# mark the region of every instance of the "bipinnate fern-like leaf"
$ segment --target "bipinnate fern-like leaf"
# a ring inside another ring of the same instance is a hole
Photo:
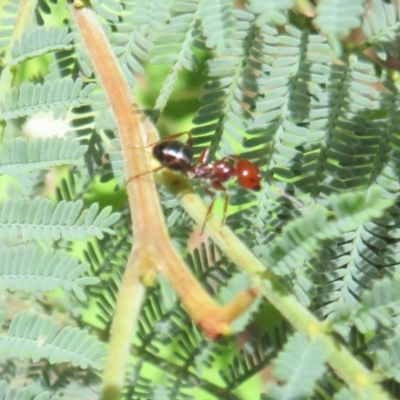
[[[322,94],[317,102],[311,101],[311,113],[312,121],[309,134],[313,144],[309,149],[314,155],[307,153],[307,157],[302,160],[300,169],[306,173],[308,177],[304,176],[305,181],[300,186],[306,185],[311,193],[317,184],[321,194],[328,194],[346,189],[360,189],[369,183],[370,176],[373,172],[370,157],[376,157],[376,150],[374,141],[379,141],[382,135],[380,124],[371,123],[362,117],[366,109],[371,110],[379,110],[380,94],[374,86],[377,82],[373,66],[355,57],[351,57],[347,60],[347,67],[331,65],[330,90]],[[332,101],[337,95],[347,100],[345,103]],[[307,162],[312,160],[313,167]],[[310,180],[310,176],[314,178],[314,183]],[[352,150],[348,150],[349,145]]]
[[[51,61],[48,67],[49,72],[44,76],[44,81],[49,81],[51,82],[63,78],[71,78],[71,71],[75,71],[72,76],[76,78],[76,75],[81,74],[86,77],[90,76],[93,71],[88,72],[84,65],[79,62],[76,57],[76,53],[74,49],[69,50],[60,50],[51,54]]]
[[[83,264],[77,259],[61,251],[47,250],[46,251],[37,246],[31,245],[22,245],[14,247],[6,247],[0,250],[0,290],[15,290],[29,292],[42,292],[53,291],[59,287],[74,293],[79,300],[83,301],[87,298],[82,288],[84,285],[91,285],[99,282],[99,279],[95,277],[82,277],[81,275],[86,272],[88,268],[88,264]]]
[[[398,34],[400,29],[399,12],[399,8],[392,3],[379,0],[373,0],[369,9],[364,17],[362,28],[367,39],[377,54],[382,60],[386,60],[389,53],[392,57],[398,57],[398,45],[400,40]]]
[[[0,48],[8,46],[10,42],[15,25],[19,9],[19,4],[15,3],[13,0],[9,0],[2,3],[0,23]]]
[[[371,340],[368,346],[369,353],[374,357],[375,361],[374,366],[376,371],[377,371],[387,379],[393,379],[398,383],[400,383],[400,336],[398,332],[391,330],[389,332],[385,332],[385,334],[379,335],[375,338]]]
[[[238,273],[231,277],[228,281],[224,282],[224,286],[222,286],[219,292],[218,297],[222,304],[226,304],[234,298],[237,294],[246,290],[251,287],[251,280],[246,274],[242,273]],[[257,311],[260,304],[261,298],[258,298],[246,312],[244,313],[232,323],[232,330],[235,332],[242,332],[246,327],[249,323],[252,315]]]
[[[127,256],[132,245],[130,235],[130,227],[126,219],[122,218],[113,225],[115,231],[115,235],[107,235],[101,240],[94,238],[86,243],[85,259],[89,264],[94,276],[101,278],[101,283],[93,286],[88,286],[86,290],[97,306],[96,319],[103,326],[107,327],[111,326],[119,286],[127,261]]]
[[[213,347],[212,343],[206,343],[206,340],[200,331],[192,324],[189,324],[186,329],[180,331],[176,342],[177,346],[174,352],[175,363],[178,365],[183,365],[183,368],[177,370],[175,376],[168,377],[167,384],[169,394],[169,398],[174,398],[185,393],[184,390],[188,388],[191,377],[190,371],[198,371],[207,366],[210,366],[210,358],[211,348]],[[178,377],[182,377],[182,379],[175,379]]]
[[[297,176],[297,181],[301,191],[306,190],[312,192],[316,181],[323,179],[321,186],[324,192],[333,188],[340,190],[347,186],[352,187],[369,182],[367,172],[369,156],[360,157],[356,148],[352,153],[343,150],[343,140],[352,142],[354,146],[360,145],[364,139],[363,135],[355,134],[349,135],[349,131],[357,130],[355,113],[366,108],[376,108],[378,92],[371,86],[376,80],[370,65],[356,60],[352,60],[347,70],[335,67],[332,77],[336,81],[331,90],[338,93],[348,93],[349,101],[352,105],[352,110],[340,106],[336,113],[330,107],[338,107],[339,103],[329,101],[328,93],[317,92],[318,82],[323,83],[325,79],[322,74],[315,73],[319,70],[328,72],[329,60],[326,44],[316,36],[310,36],[308,40],[312,41],[308,47],[307,62],[300,68],[305,70],[299,72],[299,78],[307,74],[307,63],[311,62],[315,70],[309,75],[310,79],[308,90],[315,92],[318,102],[311,98],[311,102],[304,101],[303,109],[290,100],[286,105],[276,100],[269,99],[272,107],[274,103],[285,105],[280,112],[281,126],[275,127],[274,144],[270,166],[272,170],[285,180]],[[258,213],[266,213],[266,218],[270,217],[269,209],[276,208],[275,198],[272,202],[267,197],[272,193],[266,185],[266,196],[262,198]],[[305,117],[310,113],[311,122],[308,129],[294,125],[289,119],[293,118],[293,111]],[[264,112],[255,118],[253,128],[273,129],[273,125]],[[321,130],[321,126],[336,126],[335,122],[326,119],[339,113],[341,120],[336,122],[340,129],[336,128],[328,135]],[[321,146],[326,137],[330,138],[328,158],[324,156],[325,150]],[[282,87],[299,87],[292,75]],[[335,176],[344,175],[349,176],[348,180],[336,179],[332,181],[332,171],[335,171]],[[374,152],[373,146],[368,147],[362,146],[364,153],[367,149]],[[301,99],[301,92],[297,96],[294,91],[292,97]],[[262,99],[256,102],[262,111]],[[373,134],[377,131],[371,126],[368,130]],[[366,142],[371,140],[369,134],[364,136]],[[355,169],[349,165],[356,165],[365,166]],[[268,125],[263,123],[263,119],[267,117]],[[268,84],[270,79],[266,78],[263,84]],[[294,145],[301,146],[299,151]],[[276,118],[272,113],[270,118]],[[316,175],[322,174],[316,180]],[[323,54],[320,49],[325,49]],[[280,51],[279,45],[276,51]],[[282,61],[282,56],[278,60]],[[341,129],[346,131],[342,133]]]
[[[176,1],[174,4],[171,17],[161,33],[152,52],[151,62],[155,64],[166,64],[171,65],[170,71],[157,99],[154,108],[157,110],[163,110],[178,78],[179,74],[183,68],[193,71],[197,70],[198,61],[191,48],[196,36],[196,23],[195,12],[199,3],[194,0],[187,0],[185,1]]]
[[[251,193],[232,187],[230,204],[241,206],[228,221],[286,285],[318,316],[329,315],[333,332],[341,334],[348,351],[361,356],[376,373],[396,384],[400,381],[399,289],[397,258],[397,207],[392,207],[390,217],[382,212],[398,199],[399,104],[396,83],[384,82],[384,93],[373,64],[350,49],[337,61],[332,54],[339,54],[341,39],[360,24],[365,1],[321,0],[317,3],[316,33],[299,23],[295,0],[249,0],[242,11],[234,8],[231,1],[95,0],[91,2],[101,20],[129,84],[133,84],[135,72],[143,72],[151,51],[152,61],[172,66],[154,107],[163,110],[183,68],[194,72],[198,65],[194,48],[213,51],[206,63],[208,80],[193,135],[196,153],[211,143],[210,160],[216,153],[239,154],[256,162],[263,171],[262,191]],[[125,399],[186,398],[193,385],[219,399],[239,398],[236,389],[277,356],[275,373],[278,383],[269,388],[268,398],[285,399],[316,397],[331,398],[343,383],[328,373],[317,383],[325,371],[325,355],[319,342],[295,333],[279,354],[290,329],[286,324],[275,338],[265,334],[240,347],[207,341],[189,318],[165,277],[159,278],[157,287],[149,289],[139,320]],[[6,244],[36,239],[62,240],[95,238],[88,244],[87,258],[94,276],[101,278],[101,285],[84,287],[98,280],[86,277],[88,267],[65,253],[45,250],[30,244],[0,249],[0,288],[15,291],[49,291],[59,286],[82,301],[88,292],[96,304],[96,317],[105,337],[109,332],[119,286],[131,244],[127,219],[111,226],[120,216],[93,204],[85,210],[80,198],[90,182],[85,173],[76,192],[66,186],[58,192],[63,201],[57,205],[45,199],[4,201],[0,206],[0,237]],[[117,131],[104,99],[93,95],[94,86],[77,77],[81,74],[93,78],[93,72],[75,26],[48,29],[48,18],[54,9],[54,0],[38,0],[36,25],[9,49],[18,8],[11,0],[2,11],[0,46],[11,52],[4,62],[18,72],[22,62],[47,53],[51,63],[40,84],[24,83],[1,95],[0,116],[6,122],[44,110],[52,110],[59,116],[74,106],[73,130],[89,147],[70,139],[13,140],[4,142],[0,160],[0,172],[15,175],[63,164],[81,166],[84,151],[89,174],[95,174],[105,155],[102,134]],[[76,328],[63,328],[51,319],[23,312],[12,321],[8,334],[0,339],[0,351],[14,359],[71,363],[84,368],[101,368],[102,345]],[[191,270],[211,294],[224,302],[248,287],[247,278],[242,274],[231,277],[235,267],[210,246],[206,246],[186,259]],[[370,0],[364,22],[365,37],[381,58],[396,54],[398,39],[398,9],[388,1]],[[192,223],[171,197],[161,196],[172,239],[187,242]],[[224,388],[208,380],[206,369],[222,363]],[[74,384],[76,369],[68,367],[53,388]],[[116,176],[123,181],[121,152],[110,156]],[[11,390],[9,398],[33,397],[28,388]],[[336,394],[336,399],[352,399],[351,385]],[[51,367],[40,378],[52,386]],[[149,367],[159,373],[160,381],[149,379]],[[384,77],[394,78],[381,66]],[[348,339],[354,334],[360,343]]]
[[[37,5],[34,10],[34,14],[35,20],[38,26],[42,26],[46,25],[50,16],[53,16],[59,12],[59,4],[57,0],[38,0]]]
[[[261,27],[267,25],[273,26],[276,25],[283,25],[287,22],[288,16],[288,12],[294,4],[294,0],[283,0],[278,2],[273,0],[250,0],[247,5],[247,9],[256,16],[256,22],[257,26]]]
[[[62,165],[69,165],[82,166],[84,162],[83,156],[88,147],[80,144],[78,140],[71,138],[50,137],[34,139],[29,139],[22,137],[18,137],[10,140],[5,140],[0,151],[0,174],[7,174],[15,176],[26,174],[33,171],[47,169]]]
[[[269,146],[269,159],[265,157],[260,161],[268,164],[268,169],[284,179],[289,179],[295,176],[302,177],[306,180],[311,180],[306,174],[310,175],[316,169],[310,168],[302,173],[298,171],[300,161],[305,157],[305,162],[308,168],[310,162],[309,157],[317,157],[313,151],[324,137],[324,133],[321,129],[322,119],[329,115],[329,111],[319,110],[330,99],[325,99],[324,94],[319,85],[326,85],[330,81],[327,77],[332,60],[330,47],[323,36],[299,30],[295,25],[287,24],[283,33],[268,25],[263,26],[257,33],[254,46],[258,50],[261,68],[256,80],[257,94],[252,118],[247,125],[248,139],[247,146],[253,148]],[[307,146],[305,154],[300,151],[300,146]],[[310,121],[310,129],[306,129],[305,121]],[[306,96],[305,92],[310,92],[314,96]],[[264,152],[258,150],[258,157]],[[314,116],[312,108],[317,109]],[[315,104],[312,103],[315,95]]]
[[[352,305],[347,307],[353,321],[355,325],[360,332],[365,334],[372,331],[378,332],[381,329],[387,329],[392,327],[399,322],[396,316],[399,312],[400,304],[400,278],[397,276],[393,277],[388,277],[375,281],[371,289],[364,292],[361,297],[361,301],[356,306]],[[338,311],[343,313],[344,309]]]
[[[326,35],[328,39],[339,54],[340,50],[340,45],[339,40],[349,35],[350,31],[360,25],[361,18],[364,11],[364,0],[354,0],[350,2],[346,0],[321,0],[316,8],[317,16],[314,20],[315,25]]]
[[[374,370],[379,373],[387,379],[394,379],[400,383],[400,336],[398,332],[398,327],[400,323],[399,315],[400,305],[400,279],[397,275],[393,277],[388,277],[375,281],[371,289],[364,292],[362,295],[359,303],[346,303],[336,309],[332,319],[335,323],[335,330],[340,333],[345,337],[347,330],[345,325],[343,332],[341,322],[351,320],[354,324],[358,331],[365,335],[369,335],[371,338],[366,344],[368,347],[368,354],[374,358]]]
[[[328,85],[329,66],[332,62],[331,49],[324,36],[310,33],[306,30],[302,31],[292,24],[286,24],[284,33],[267,24],[254,32],[255,36],[251,44],[250,54],[256,56],[258,65],[249,58],[250,66],[255,69],[253,81],[254,93],[252,115],[246,122],[246,135],[243,145],[249,149],[244,151],[245,156],[265,168],[267,180],[270,176],[283,181],[296,179],[302,193],[312,191],[316,180],[314,175],[318,167],[318,153],[316,149],[322,145],[325,137],[321,127],[323,118],[330,114],[329,109],[318,111],[326,102],[320,100],[323,93],[319,85]],[[248,227],[254,236],[254,242],[260,244],[270,243],[276,232],[280,231],[286,222],[288,213],[293,212],[293,202],[287,201],[281,192],[291,193],[292,188],[274,181],[272,185],[265,184],[256,203],[254,197],[244,192],[238,193],[236,202],[242,206],[247,204],[228,218],[233,227],[242,230],[244,221],[257,221],[256,229]],[[311,104],[314,98],[316,111],[314,114]],[[299,171],[303,161],[305,167]],[[311,128],[307,129],[309,120]],[[249,82],[245,88],[249,90]],[[304,93],[312,93],[310,97]]]
[[[357,398],[357,394],[345,387],[342,388],[337,392],[333,398],[335,400],[352,400],[356,398]],[[366,397],[365,400],[368,400]]]
[[[124,6],[116,0],[109,0],[103,1],[99,0],[95,0],[90,3],[97,14],[110,22],[114,23],[117,21],[124,9]]]
[[[227,55],[232,47],[232,37],[235,31],[236,25],[236,19],[234,15],[233,4],[230,0],[222,0],[218,1],[210,0],[201,0],[196,15],[200,20],[203,35],[204,35],[207,48],[214,51],[218,56]]]
[[[285,33],[276,34],[271,27],[265,27],[259,37],[263,44],[263,64],[265,72],[257,80],[259,94],[255,101],[255,111],[253,120],[249,122],[249,137],[247,145],[254,149],[249,153],[252,157],[265,142],[269,145],[268,154],[260,150],[260,162],[268,165],[267,174],[280,181],[264,185],[258,203],[252,203],[249,195],[249,207],[244,211],[238,211],[228,220],[239,229],[243,229],[243,220],[257,221],[254,240],[259,247],[269,244],[286,223],[290,214],[295,215],[307,208],[311,201],[326,203],[323,197],[348,189],[362,190],[373,182],[385,188],[383,197],[393,198],[398,189],[398,177],[393,166],[398,160],[388,161],[383,154],[387,154],[386,142],[395,149],[397,140],[393,134],[398,123],[397,111],[393,107],[396,103],[391,95],[384,97],[384,108],[392,110],[384,124],[381,120],[372,121],[364,118],[365,112],[382,108],[382,96],[376,88],[378,82],[373,66],[364,60],[352,56],[346,59],[346,66],[334,65],[331,53],[331,47],[321,35],[310,34],[288,24]],[[307,275],[307,266],[298,264],[298,268],[293,270],[297,281],[293,289],[303,304],[308,306],[318,291],[316,298],[320,315],[326,315],[333,310],[337,302],[356,302],[363,289],[369,287],[377,272],[376,264],[384,267],[392,265],[393,244],[384,244],[383,237],[390,238],[390,229],[385,221],[367,221],[366,225],[344,235],[342,240],[324,245],[323,254],[318,254],[312,262],[313,269],[317,268],[322,273]],[[311,198],[306,200],[303,206],[296,200],[296,193],[311,193]],[[290,202],[281,192],[295,193],[294,201]],[[374,251],[376,245],[388,251]],[[237,202],[242,205],[246,198],[242,197]],[[370,161],[378,157],[380,161],[375,164]],[[328,252],[332,255],[327,263],[326,256]],[[339,102],[333,100],[339,98],[347,99]],[[381,162],[389,164],[382,168]],[[305,96],[306,92],[313,95]]]
[[[265,331],[261,337],[256,337],[252,340],[245,343],[238,353],[234,355],[231,361],[227,367],[220,371],[220,374],[225,383],[226,389],[227,391],[238,387],[257,371],[260,371],[268,365],[270,365],[272,360],[281,348],[285,339],[287,329],[287,325],[283,320],[282,323],[274,329],[272,333]]]
[[[313,393],[313,387],[318,379],[323,375],[326,369],[325,364],[326,356],[323,344],[316,340],[310,340],[300,333],[295,333],[289,340],[274,362],[275,367],[273,373],[277,380],[284,383],[283,386],[274,385],[270,385],[267,389],[269,399],[283,400],[307,398]]]
[[[371,188],[367,195],[362,191],[340,194],[331,197],[331,207],[333,214],[330,218],[328,211],[323,207],[318,205],[298,218],[286,225],[281,235],[276,238],[267,248],[261,245],[254,250],[264,257],[266,264],[271,266],[276,274],[286,274],[300,265],[302,265],[301,260],[305,260],[321,247],[323,241],[340,237],[344,234],[358,228],[361,224],[369,221],[374,218],[379,218],[387,208],[394,203],[389,199],[384,199],[381,187],[376,186]]]
[[[48,392],[43,392],[37,395],[37,387],[32,386],[22,387],[12,387],[7,383],[8,382],[4,380],[0,382],[0,400],[62,400],[58,395],[52,395]]]
[[[206,286],[211,293],[216,292],[216,294],[222,302],[228,302],[233,295],[232,291],[236,289],[239,291],[248,288],[250,284],[248,277],[245,275],[237,274],[241,277],[237,280],[230,281],[232,274],[232,266],[227,259],[218,248],[212,243],[208,243],[206,244],[202,244],[200,248],[195,250],[187,257],[186,261],[189,267],[193,270],[196,275],[206,279]],[[217,286],[221,289],[218,293],[216,290]],[[228,287],[223,288],[226,284]]]
[[[19,88],[13,87],[10,92],[4,95],[3,99],[0,103],[0,119],[7,120],[32,115],[41,111],[64,111],[70,107],[78,107],[92,102],[90,95],[96,85],[91,83],[84,85],[83,78],[78,78],[74,80],[70,78],[64,78],[51,81],[47,81],[43,83],[23,83]]]
[[[62,328],[60,323],[50,318],[25,311],[16,315],[11,322],[7,334],[0,335],[0,353],[20,360],[20,361],[29,359],[36,363],[42,359],[48,360],[51,364],[68,362],[83,369],[91,368],[98,369],[102,367],[105,354],[105,347],[96,337],[83,330],[77,328],[67,327]]]
[[[115,150],[108,153],[108,158],[110,162],[110,166],[114,176],[116,178],[117,182],[118,185],[122,185],[124,181],[125,177],[124,165],[124,161],[122,157],[122,151],[118,149],[120,149],[120,144],[119,140],[115,139],[111,142],[111,145],[117,150]]]
[[[15,66],[31,58],[33,58],[49,52],[61,50],[71,50],[72,46],[73,34],[69,32],[68,28],[59,28],[54,26],[49,28],[43,27],[39,27],[23,33],[20,40],[15,42],[11,50],[11,55],[12,59],[9,65],[11,66]]]
[[[130,0],[124,2],[124,12],[119,12],[119,22],[116,26],[116,31],[111,34],[111,40],[114,52],[119,59],[124,73],[131,87],[135,84],[135,73],[144,73],[144,69],[142,65],[149,60],[149,54],[152,50],[154,46],[154,41],[167,21],[169,16],[167,2],[163,0],[154,0],[150,1],[140,0]]]
[[[208,60],[207,67],[208,82],[203,85],[204,93],[201,100],[207,104],[199,109],[193,121],[198,127],[192,129],[195,146],[204,149],[204,143],[211,143],[209,157],[213,156],[220,146],[225,154],[234,154],[238,143],[241,145],[244,137],[245,122],[249,117],[247,109],[253,105],[252,93],[254,92],[254,75],[251,70],[252,55],[248,50],[252,25],[252,15],[242,10],[235,10],[236,23],[237,27],[231,39],[231,49],[228,56],[222,56]],[[254,59],[254,64],[259,64]]]
[[[113,230],[109,227],[120,218],[120,213],[112,213],[111,207],[104,208],[99,212],[99,205],[95,202],[87,209],[83,209],[83,201],[68,202],[62,201],[57,204],[45,198],[36,198],[32,201],[28,199],[16,200],[6,200],[0,206],[0,238],[7,238],[10,242],[14,242],[20,237],[24,240],[42,239],[47,240],[58,240],[62,238],[68,240],[84,240],[88,237],[95,236],[101,239],[105,233],[112,234]]]

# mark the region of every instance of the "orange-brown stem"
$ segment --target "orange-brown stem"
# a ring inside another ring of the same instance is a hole
[[[123,386],[126,364],[128,360],[129,350],[144,294],[143,282],[150,285],[157,271],[164,271],[193,320],[201,326],[209,337],[230,333],[229,325],[235,314],[229,308],[218,306],[203,288],[184,264],[182,259],[171,244],[165,224],[156,189],[153,174],[146,174],[150,169],[150,153],[146,148],[147,144],[158,140],[158,134],[150,122],[138,111],[138,107],[132,105],[132,95],[106,37],[93,11],[86,7],[75,8],[71,4],[71,9],[86,49],[113,112],[120,136],[127,181],[127,188],[132,221],[132,230],[135,243],[121,283],[111,334],[109,352],[105,368],[103,398],[111,393],[113,398],[117,398]],[[143,174],[139,179],[134,177]]]

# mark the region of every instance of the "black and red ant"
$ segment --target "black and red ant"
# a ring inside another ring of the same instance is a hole
[[[152,153],[154,157],[160,162],[161,166],[152,172],[166,168],[200,180],[203,188],[212,200],[208,208],[201,232],[203,232],[208,215],[211,213],[215,200],[215,195],[209,188],[209,187],[217,191],[221,191],[225,193],[224,211],[222,223],[225,221],[229,198],[229,195],[224,183],[229,180],[236,177],[240,186],[246,189],[257,191],[261,190],[261,175],[257,166],[250,161],[234,155],[230,155],[214,162],[208,163],[209,147],[202,151],[198,161],[194,161],[192,140],[189,132],[189,139],[187,144],[171,139],[184,135],[179,133],[157,143],[153,146]],[[208,181],[208,186],[204,183]]]

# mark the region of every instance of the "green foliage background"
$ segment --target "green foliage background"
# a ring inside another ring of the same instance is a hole
[[[236,6],[229,0],[143,1],[96,0],[92,3],[135,96],[155,118],[163,135],[192,129],[196,154],[209,145],[214,159],[226,154],[239,154],[254,161],[264,174],[261,193],[249,193],[233,183],[230,188],[231,207],[227,222],[265,265],[265,282],[271,271],[298,302],[326,322],[329,332],[371,371],[392,399],[400,396],[399,354],[399,214],[400,128],[398,72],[388,68],[398,56],[399,3],[380,0],[364,1],[320,0],[313,20],[300,14],[302,1],[253,0]],[[1,1],[0,38],[2,69],[0,84],[0,117],[3,136],[0,159],[3,193],[0,209],[0,274],[2,325],[0,336],[0,397],[34,399],[97,398],[116,294],[132,241],[124,192],[113,193],[116,184],[123,186],[123,167],[115,124],[64,1],[40,0],[25,33],[14,30],[20,8],[15,1]],[[272,306],[261,299],[256,308],[234,325],[238,336],[211,343],[191,322],[165,278],[160,276],[157,286],[149,290],[134,343],[123,399],[337,399],[370,398],[359,381],[345,382],[328,365],[325,343],[293,329]],[[250,284],[252,277],[241,272],[210,242],[190,254],[185,250],[193,225],[172,196],[160,188],[170,234],[205,287],[223,302]],[[25,138],[20,134],[27,121],[40,112],[52,112],[55,118],[69,120],[70,130],[64,137]],[[72,167],[58,170],[57,189],[50,189],[45,171],[65,164]],[[357,43],[345,39],[353,29],[364,34]],[[262,371],[271,364],[268,389]],[[369,47],[376,56],[373,62],[363,51]]]

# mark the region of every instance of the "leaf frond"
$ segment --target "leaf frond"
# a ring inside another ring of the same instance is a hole
[[[261,27],[265,25],[271,25],[269,26],[279,25],[283,25],[287,23],[288,17],[288,11],[292,8],[294,4],[294,0],[285,0],[277,2],[270,0],[265,1],[261,0],[250,0],[247,5],[247,9],[255,15],[256,15],[256,22],[257,26]]]
[[[30,31],[24,32],[20,40],[15,42],[11,52],[12,59],[9,65],[13,67],[27,60],[50,52],[62,50],[71,50],[72,46],[73,34],[69,32],[68,28],[59,28],[54,26],[49,28],[39,27]]]
[[[36,170],[41,170],[63,165],[68,165],[83,166],[83,155],[87,150],[87,146],[81,144],[72,138],[65,138],[54,137],[33,139],[29,140],[23,137],[18,137],[14,139],[4,141],[0,153],[0,174],[6,174],[16,176],[26,174]]]
[[[43,392],[37,395],[38,388],[33,385],[27,385],[24,387],[12,387],[7,381],[3,380],[4,381],[0,381],[0,400],[15,400],[19,399],[28,400],[60,400],[60,397],[57,395],[52,395],[48,392]]]
[[[9,45],[18,14],[19,9],[19,5],[13,1],[9,0],[2,3],[1,15],[0,22],[0,48],[3,48]]]
[[[40,111],[59,110],[64,110],[69,107],[76,107],[85,104],[91,104],[90,94],[96,85],[89,83],[86,86],[81,78],[75,80],[67,78],[51,81],[47,81],[42,84],[24,83],[17,89],[16,87],[12,88],[10,92],[6,94],[7,100],[0,101],[0,118],[4,120],[8,120],[31,115]]]
[[[193,38],[197,36],[197,27],[194,12],[197,8],[198,2],[193,0],[187,1],[178,1],[174,4],[169,22],[162,31],[151,54],[151,63],[156,64],[164,64],[171,65],[169,73],[161,89],[155,104],[155,109],[162,111],[164,108],[182,69],[184,68],[190,71],[196,71],[198,67],[198,62],[196,57],[191,48],[193,44]]]
[[[220,56],[229,54],[229,49],[232,48],[232,37],[235,31],[236,20],[233,7],[232,2],[228,0],[217,1],[209,0],[202,0],[199,5],[196,15],[201,21],[202,32],[205,38],[206,46]]]
[[[135,82],[135,74],[144,72],[143,64],[149,60],[149,54],[152,50],[154,46],[154,42],[167,22],[169,15],[167,5],[167,1],[163,0],[148,1],[138,0],[132,0],[124,2],[125,8],[124,12],[119,15],[119,22],[116,27],[116,31],[111,36],[114,52],[118,57],[120,61],[125,75],[130,86],[134,86]]]
[[[283,342],[286,338],[287,325],[283,322],[270,333],[266,331],[259,337],[245,343],[242,349],[236,354],[234,356],[225,370],[220,372],[220,374],[226,385],[226,390],[231,390],[238,387],[257,371],[263,370],[266,366],[270,365],[272,360],[277,356],[278,350],[282,348]]]
[[[350,2],[343,0],[338,1],[332,0],[322,0],[317,7],[317,16],[314,20],[314,22],[319,29],[326,35],[336,50],[336,54],[340,54],[340,44],[339,39],[346,37],[350,32],[353,29],[360,26],[361,18],[364,11],[364,0],[357,0]]]
[[[28,312],[21,312],[12,319],[7,335],[1,335],[0,346],[0,352],[21,360],[31,359],[34,363],[44,358],[49,359],[50,363],[60,363],[69,362],[84,369],[91,368],[100,369],[102,366],[102,360],[105,354],[105,350],[104,345],[93,336],[84,331],[77,328],[66,327],[61,328],[60,323],[49,318]]]
[[[399,9],[392,4],[384,1],[374,0],[364,16],[362,28],[366,37],[381,60],[387,60],[387,56],[388,54],[395,58],[398,56],[398,51],[397,47],[399,42],[398,33],[400,28],[399,13]]]
[[[224,154],[234,154],[237,143],[242,144],[244,136],[245,125],[243,122],[249,118],[248,107],[253,105],[252,95],[254,91],[254,76],[252,76],[250,60],[252,56],[251,51],[251,44],[253,31],[252,16],[244,11],[235,11],[237,29],[232,36],[229,55],[213,58],[207,62],[207,74],[210,80],[203,86],[204,94],[201,100],[207,103],[199,109],[193,123],[198,126],[193,129],[195,150],[204,148],[204,143],[211,142],[209,155],[210,160],[220,146]]]
[[[289,340],[274,362],[275,367],[274,372],[275,377],[280,381],[285,383],[284,386],[271,385],[267,390],[270,398],[278,399],[306,398],[312,394],[313,388],[317,380],[325,373],[325,361],[327,356],[324,352],[323,345],[317,340],[311,341],[299,333],[295,333]]]
[[[111,225],[119,219],[120,214],[111,212],[111,207],[106,207],[99,212],[99,207],[97,203],[93,203],[88,209],[84,210],[82,201],[68,202],[62,201],[57,204],[45,198],[37,198],[32,201],[28,199],[13,201],[9,200],[4,202],[0,205],[0,236],[14,242],[21,236],[23,240],[43,239],[48,240],[58,240],[61,238],[68,240],[75,239],[84,240],[90,236],[96,236],[102,238],[105,233],[112,233]]]
[[[268,251],[262,246],[262,252],[267,265],[273,266],[275,272],[281,274],[287,273],[292,269],[299,265],[298,260],[303,259],[320,247],[320,241],[333,239],[342,235],[358,227],[362,223],[367,222],[373,218],[378,218],[393,203],[389,200],[382,200],[380,187],[373,188],[367,197],[363,191],[344,194],[332,197],[331,204],[334,218],[327,219],[329,215],[326,209],[320,206],[316,206],[313,210],[306,213],[302,216],[286,225],[282,233],[282,236],[278,236]],[[296,253],[291,253],[293,249]]]
[[[21,245],[16,247],[4,248],[0,250],[0,270],[1,274],[0,283],[1,290],[16,290],[28,292],[34,292],[39,291],[43,292],[52,291],[59,287],[67,291],[73,292],[81,302],[85,300],[86,296],[82,288],[86,285],[96,284],[99,280],[94,277],[82,277],[81,275],[88,269],[88,265],[80,263],[78,259],[70,256],[61,251],[48,250],[44,251],[37,246],[29,245]]]

